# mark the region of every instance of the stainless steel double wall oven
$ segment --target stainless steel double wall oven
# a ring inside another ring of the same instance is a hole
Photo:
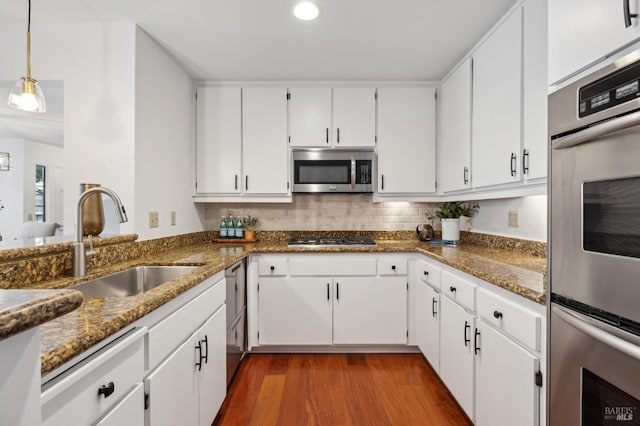
[[[550,274],[551,278],[549,416],[551,426],[594,425],[640,425],[640,54],[638,50],[550,95],[549,102],[549,127],[551,148],[550,203]]]

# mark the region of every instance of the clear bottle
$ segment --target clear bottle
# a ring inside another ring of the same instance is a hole
[[[244,237],[244,229],[242,220],[241,216],[238,216],[236,221],[235,228],[235,237],[239,239],[243,239]]]
[[[220,226],[219,235],[221,239],[228,238],[228,224],[226,220],[225,216],[222,216],[220,223]]]

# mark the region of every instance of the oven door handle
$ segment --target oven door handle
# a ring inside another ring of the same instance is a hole
[[[605,135],[611,133],[638,125],[640,124],[640,111],[623,116],[614,118],[592,127],[589,127],[581,131],[554,140],[551,145],[553,149],[562,149],[588,142],[594,139]]]
[[[633,358],[640,361],[640,346],[625,339],[619,336],[614,335],[605,330],[598,324],[597,320],[592,319],[583,315],[573,312],[563,307],[553,305],[551,309],[554,314],[578,330],[608,346]]]

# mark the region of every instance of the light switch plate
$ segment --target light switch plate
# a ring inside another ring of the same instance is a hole
[[[175,211],[171,211],[171,222],[170,220],[171,226],[175,226],[176,224],[176,213]]]
[[[519,227],[519,212],[517,211],[509,211],[508,216],[508,226],[511,227]]]
[[[159,227],[159,216],[158,212],[150,212],[149,215],[149,227],[151,228],[155,228]]]

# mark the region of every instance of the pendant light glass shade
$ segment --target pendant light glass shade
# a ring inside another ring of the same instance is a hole
[[[36,112],[41,113],[46,112],[46,102],[43,91],[34,79],[22,77],[14,86],[9,95],[8,105],[13,108],[31,112]]]
[[[14,86],[9,95],[8,105],[13,108],[25,111],[42,113],[46,111],[46,103],[44,94],[36,80],[31,77],[31,41],[30,32],[31,10],[31,0],[29,0],[27,35],[27,68],[26,77],[22,77]]]

